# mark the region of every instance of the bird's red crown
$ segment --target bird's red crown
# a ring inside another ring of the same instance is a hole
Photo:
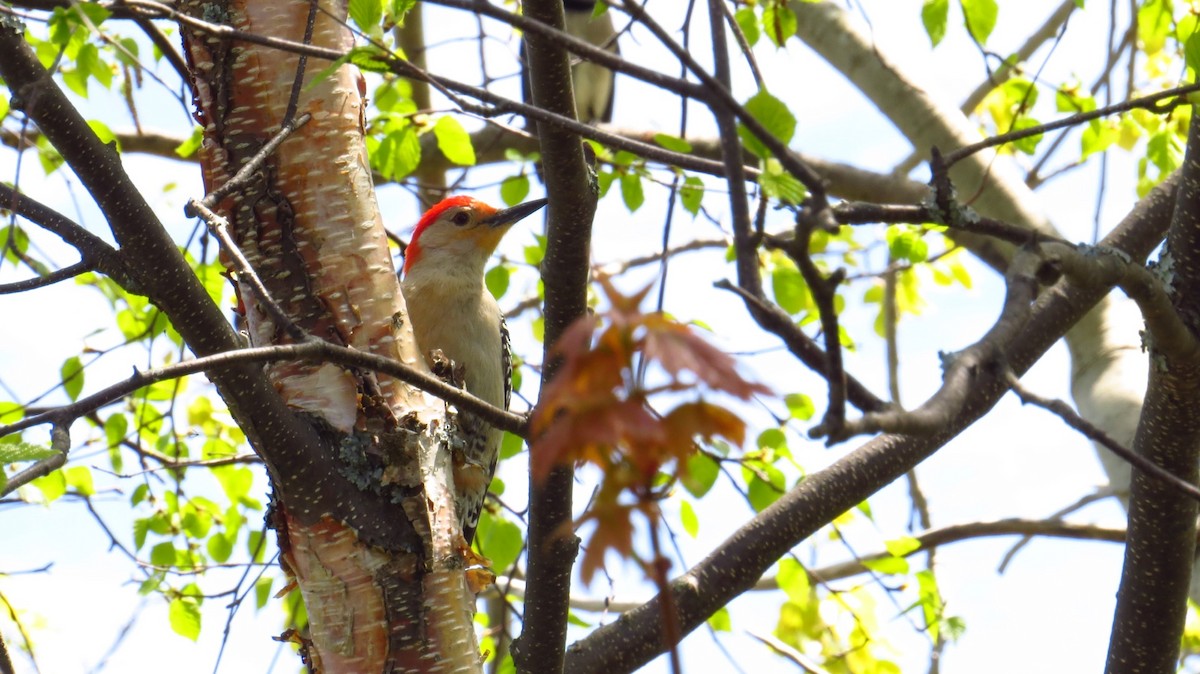
[[[443,199],[425,212],[416,225],[408,246],[405,251],[404,271],[405,275],[421,256],[420,238],[423,232],[439,218],[446,210],[457,207],[469,207],[479,210],[487,210],[492,208],[486,204],[468,195],[457,195]]]

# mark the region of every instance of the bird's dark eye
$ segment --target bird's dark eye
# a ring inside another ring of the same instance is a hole
[[[457,226],[464,226],[470,222],[470,216],[468,212],[464,211],[460,211],[452,216],[451,221]]]

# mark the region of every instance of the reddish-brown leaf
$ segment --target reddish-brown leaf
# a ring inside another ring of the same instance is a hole
[[[715,436],[723,437],[735,445],[742,445],[745,434],[745,423],[731,411],[723,407],[700,400],[682,404],[670,412],[664,419],[674,457],[680,460],[680,465],[684,466],[694,447],[694,438],[699,437],[709,440]]]
[[[658,362],[676,379],[685,371],[695,374],[699,380],[712,389],[729,393],[744,400],[756,393],[769,393],[768,389],[759,384],[748,381],[737,372],[733,358],[709,344],[689,328],[658,315],[646,319],[647,333],[644,340],[644,354],[647,359]]]
[[[602,469],[609,469],[613,461],[608,457],[615,448],[623,448],[635,452],[642,448],[662,447],[668,440],[668,433],[661,420],[652,415],[641,400],[620,400],[613,394],[606,399],[587,406],[566,406],[545,432],[536,437],[531,448],[531,470],[535,480],[543,479],[555,465],[580,461],[588,461],[596,464]]]
[[[589,584],[597,571],[603,567],[605,555],[611,548],[626,558],[632,556],[633,525],[632,520],[633,508],[613,502],[598,500],[583,521],[591,520],[595,522],[595,528],[590,538],[580,565],[580,574],[583,581]]]

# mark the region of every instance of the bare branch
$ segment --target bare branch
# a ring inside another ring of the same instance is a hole
[[[56,453],[51,456],[38,461],[33,465],[10,477],[0,488],[0,498],[10,493],[34,480],[47,475],[62,467],[65,463],[70,449],[69,423],[55,423],[51,431],[51,449]]]
[[[129,378],[70,404],[30,416],[0,428],[0,437],[45,423],[65,423],[153,383],[202,372],[216,373],[236,365],[291,360],[330,362],[381,372],[423,390],[483,419],[493,426],[526,437],[526,417],[505,411],[435,377],[385,357],[340,346],[315,338],[298,344],[245,348],[193,359],[143,372],[137,371]]]
[[[671,588],[685,633],[692,631],[721,606],[755,585],[764,572],[792,547],[871,494],[894,481],[988,412],[1008,389],[994,378],[984,378],[972,390],[967,404],[936,434],[929,436],[885,434],[870,440],[826,469],[812,473],[714,549],[711,554],[672,582]],[[623,616],[621,620],[600,628],[568,648],[566,672],[592,674],[634,670],[663,651],[659,622],[661,605],[658,597]],[[1071,326],[1108,293],[1107,287],[1083,287],[1067,278],[1039,300],[1025,323],[1005,349],[1013,372],[1025,372]],[[1143,259],[1156,245],[1173,202],[1173,184],[1167,183],[1152,191],[1102,243],[1122,250],[1135,259]]]
[[[715,287],[733,292],[743,300],[755,321],[765,330],[782,339],[790,352],[811,369],[824,377],[829,368],[827,355],[814,340],[804,333],[782,309],[731,284],[725,280],[714,283]],[[846,374],[847,398],[854,405],[864,412],[876,412],[891,409],[891,405],[878,397],[853,376]]]
[[[51,285],[67,279],[75,277],[92,270],[94,268],[92,264],[81,261],[39,277],[0,285],[0,295],[18,293]]]
[[[1091,111],[1076,114],[1056,121],[990,137],[982,141],[956,149],[945,154],[946,166],[953,166],[956,162],[982,150],[1063,128],[1077,126],[1092,120],[1137,109],[1145,109],[1158,114],[1163,114],[1181,105],[1187,104],[1187,96],[1200,90],[1200,83],[1169,89],[1154,94],[1128,100],[1117,104],[1101,107]]]
[[[1105,433],[1075,413],[1073,409],[1063,401],[1044,398],[1026,389],[1012,371],[1006,371],[1005,376],[1014,393],[1018,395],[1023,403],[1038,406],[1058,416],[1066,423],[1089,439],[1100,444],[1141,470],[1146,472],[1195,500],[1200,501],[1200,488],[1183,480],[1144,457],[1117,442]]]

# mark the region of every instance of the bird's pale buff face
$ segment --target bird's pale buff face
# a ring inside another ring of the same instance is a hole
[[[436,263],[438,258],[449,257],[461,264],[477,262],[481,264],[493,253],[500,241],[513,223],[494,224],[486,221],[496,213],[496,209],[485,203],[472,199],[461,199],[446,205],[438,211],[427,214],[430,218],[419,223],[406,256],[405,268],[406,274],[419,264]]]

